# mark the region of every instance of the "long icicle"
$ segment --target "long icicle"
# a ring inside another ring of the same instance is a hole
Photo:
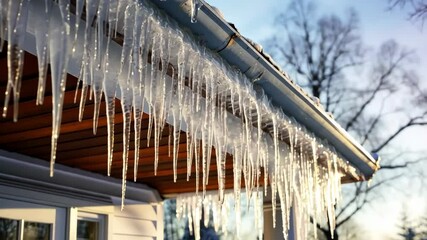
[[[49,32],[49,49],[56,49],[56,51],[49,51],[50,55],[52,90],[52,126],[51,147],[50,176],[53,177],[55,158],[56,160],[56,151],[58,138],[59,138],[63,104],[67,76],[68,54],[68,42],[69,28],[67,28],[69,6],[69,2],[64,0],[59,2],[59,5],[55,6],[53,11],[53,15],[63,20],[61,21],[50,21]]]
[[[37,18],[40,20],[36,22],[37,27],[35,29],[36,48],[37,54],[39,74],[38,83],[36,105],[43,105],[44,97],[48,66],[48,61],[49,63],[48,57],[49,23],[50,17],[49,15],[51,6],[51,2],[48,2],[48,0],[44,0],[44,10],[43,14],[44,14],[43,18]]]
[[[5,99],[3,111],[3,117],[6,117],[11,93],[13,92],[14,101],[13,102],[13,118],[14,122],[17,122],[20,91],[21,82],[24,58],[24,51],[18,46],[22,46],[24,41],[27,15],[28,10],[27,6],[28,0],[22,0],[18,1],[8,1],[7,15],[8,43],[7,60],[8,58],[8,79],[5,94]]]
[[[196,188],[198,193],[200,180],[204,192],[187,201],[187,215],[197,239],[203,208],[215,208],[215,216],[224,215],[231,210],[227,205],[226,178],[229,166],[233,167],[234,198],[236,210],[244,207],[240,205],[241,185],[246,187],[246,204],[258,201],[260,186],[270,184],[275,215],[276,201],[281,203],[284,235],[289,227],[289,212],[292,206],[302,227],[298,236],[306,236],[311,216],[314,222],[322,220],[322,215],[326,215],[331,219],[339,197],[341,173],[346,171],[349,167],[328,144],[321,141],[273,106],[262,92],[255,91],[246,76],[231,67],[215,54],[200,45],[174,22],[147,3],[133,1],[85,0],[85,9],[82,0],[76,1],[76,22],[70,21],[69,0],[59,0],[52,2],[45,0],[45,5],[39,6],[46,15],[39,16],[38,22],[45,25],[35,30],[40,77],[37,93],[37,104],[42,104],[47,62],[51,62],[53,117],[52,129],[51,176],[53,171],[60,128],[68,63],[69,59],[81,61],[80,80],[82,85],[79,115],[79,120],[83,119],[83,112],[88,93],[95,99],[93,127],[96,132],[102,94],[106,102],[108,141],[107,174],[111,174],[114,142],[115,106],[116,97],[120,98],[123,115],[122,207],[124,203],[129,157],[130,136],[133,112],[134,145],[134,181],[137,176],[143,111],[148,112],[147,145],[152,140],[155,150],[154,172],[157,172],[162,137],[166,123],[172,124],[168,142],[173,162],[174,181],[177,181],[180,156],[181,129],[186,131],[187,147],[187,181],[195,169]],[[14,95],[14,108],[13,117],[16,122],[23,57],[22,44],[26,29],[28,8],[28,0],[10,1],[2,0],[0,37],[8,40],[8,76],[3,113],[6,117],[10,96]],[[210,162],[214,155],[216,161],[218,190],[214,197],[207,192]],[[192,6],[195,21],[200,2],[194,0]],[[117,45],[115,37],[121,37],[124,46]],[[84,25],[80,17],[84,8],[86,13]],[[230,154],[234,154],[233,164],[228,164]],[[336,225],[330,219],[331,229]],[[120,65],[114,64],[120,57]],[[236,221],[240,223],[240,217],[236,215]],[[116,96],[117,85],[121,88]],[[208,220],[206,211],[203,217]]]

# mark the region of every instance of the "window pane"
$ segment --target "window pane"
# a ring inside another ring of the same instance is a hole
[[[2,218],[0,218],[0,240],[17,240],[18,238],[18,220],[14,220]]]
[[[97,240],[98,238],[98,222],[83,220],[78,220],[77,233],[77,239],[80,240]]]
[[[33,222],[25,222],[24,225],[24,231],[23,240],[50,240],[50,224],[41,223]]]

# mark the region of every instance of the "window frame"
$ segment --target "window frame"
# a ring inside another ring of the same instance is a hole
[[[78,226],[77,221],[81,220],[98,223],[98,236],[97,240],[107,239],[107,215],[99,213],[77,210],[77,215],[75,221],[75,226],[76,238],[74,239],[77,239],[77,230]]]
[[[50,239],[53,240],[57,238],[57,231],[57,227],[62,225],[64,221],[60,221],[61,217],[65,217],[65,208],[58,207],[24,201],[16,200],[12,199],[4,198],[0,196],[0,218],[3,218],[18,221],[18,240],[22,240],[24,233],[25,222],[32,222],[46,224],[50,224],[49,235]]]
[[[0,218],[14,221],[17,221],[17,236],[18,240],[23,240],[24,238],[24,233],[25,223],[30,222],[34,223],[45,224],[49,225],[49,240],[54,240],[54,235],[53,235],[55,223],[49,222],[45,222],[30,220],[24,217],[19,218],[15,218],[3,217],[3,215],[0,215]]]

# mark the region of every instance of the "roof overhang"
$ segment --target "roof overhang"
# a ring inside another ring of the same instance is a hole
[[[370,179],[379,168],[378,161],[356,141],[334,120],[319,106],[314,103],[307,94],[302,91],[300,87],[293,83],[291,79],[261,53],[244,37],[221,16],[217,11],[204,1],[200,0],[200,7],[196,16],[197,22],[190,22],[192,0],[169,0],[167,1],[151,1],[156,5],[163,10],[180,24],[189,30],[199,38],[201,43],[218,54],[233,66],[235,66],[250,79],[252,79],[255,86],[261,87],[274,105],[282,109],[288,116],[292,116],[297,121],[320,138],[325,140],[334,147],[337,152],[341,155],[363,174],[362,178],[366,180]]]
[[[286,74],[278,70],[276,66],[269,61],[232,27],[211,7],[203,1],[198,13],[196,23],[190,22],[191,1],[151,1],[162,9],[182,26],[190,31],[204,45],[218,54],[230,64],[238,69],[254,82],[255,88],[260,88],[275,106],[283,110],[285,114],[294,118],[299,123],[319,138],[324,140],[334,148],[336,152],[351,164],[358,172],[350,171],[344,181],[353,181],[359,179],[369,179],[378,167],[371,155],[355,141],[332,119],[319,107],[297,86],[288,78]],[[35,36],[35,24],[28,24],[25,39],[22,48],[33,55],[37,55]],[[76,51],[68,61],[67,72],[75,76],[79,76],[81,61],[81,51]],[[32,3],[33,8],[29,18],[29,23],[40,23],[44,8]],[[121,47],[118,43],[112,42],[110,46],[110,54],[116,56],[116,60],[120,59]],[[84,39],[77,38],[76,46],[80,50],[84,45]],[[81,29],[78,34],[84,34]],[[118,98],[121,92],[116,92]]]
[[[95,204],[111,204],[113,200],[121,199],[121,181],[117,179],[108,177],[101,175],[62,165],[58,165],[55,170],[55,177],[49,177],[49,164],[45,161],[20,154],[0,150],[0,185],[16,187],[27,189],[34,189],[36,185],[38,191],[59,195],[57,196],[62,200],[52,199],[52,201],[57,200],[57,204],[64,204],[64,202],[68,202],[73,206],[79,205],[80,202],[75,199],[79,199],[85,204],[89,201]],[[127,202],[159,203],[162,199],[156,190],[141,184],[129,183],[127,187]],[[61,198],[65,195],[65,201]],[[71,197],[72,199],[66,199]]]
[[[70,27],[83,18],[70,14],[66,1],[59,1],[47,12],[41,1],[22,1],[28,5],[28,26],[12,33],[7,56],[22,57],[23,53],[16,46],[37,56],[36,42],[45,44],[43,36],[49,36],[50,59],[52,86],[51,94],[53,123],[51,129],[46,122],[51,116],[46,106],[30,107],[35,98],[29,91],[43,89],[35,85],[38,71],[35,57],[27,55],[23,72],[25,89],[21,91],[16,77],[10,77],[6,84],[10,87],[12,79],[16,100],[24,95],[26,102],[14,102],[14,107],[23,106],[29,111],[23,121],[13,124],[1,120],[3,137],[0,141],[1,147],[51,161],[49,178],[47,164],[35,165],[31,162],[8,157],[6,152],[0,152],[1,173],[18,178],[38,178],[47,185],[57,183],[85,185],[85,177],[78,179],[79,172],[59,165],[53,174],[54,162],[98,173],[105,173],[106,167],[111,176],[122,179],[122,205],[128,180],[145,183],[159,190],[160,194],[197,192],[183,201],[193,207],[201,204],[207,190],[217,189],[221,206],[225,189],[234,189],[234,197],[239,200],[242,186],[246,188],[246,193],[261,201],[260,187],[269,185],[272,192],[272,205],[274,209],[278,201],[287,222],[292,206],[307,226],[314,207],[318,217],[322,214],[332,217],[339,197],[341,182],[370,179],[379,166],[373,158],[279,69],[225,21],[205,2],[196,0],[186,1],[151,1],[170,16],[152,7],[151,3],[136,1],[118,1],[113,11],[124,20],[116,21],[122,40],[104,33],[107,23],[101,19],[112,9],[104,8],[97,12],[98,6],[86,7],[88,23],[83,27]],[[80,71],[84,82],[86,77],[92,80],[83,83],[84,87],[77,90],[84,105],[89,84],[95,100],[90,102],[94,120],[82,111],[72,99]],[[119,185],[114,181],[101,181],[102,176],[93,176],[89,178],[103,187],[96,189],[89,185],[87,191],[94,190],[104,195],[114,195]],[[113,153],[114,124],[108,125],[113,118],[123,129],[122,149]],[[134,159],[129,158],[130,131],[132,113],[134,109],[135,137]],[[140,190],[133,193],[147,195],[149,201],[159,200],[158,195],[143,185],[136,185]],[[65,147],[56,154],[61,119],[62,121],[61,137],[66,134]],[[139,156],[141,125],[146,133],[144,150],[145,156]],[[201,3],[196,19],[198,23],[190,23],[190,12],[195,10],[193,3]],[[102,138],[92,139],[92,125],[95,133],[98,125],[102,125]],[[17,33],[26,35],[25,43],[14,42]],[[155,141],[150,146],[150,135],[154,120]],[[172,155],[168,139],[162,139],[162,135],[174,138]],[[101,99],[104,93],[106,110],[100,114]],[[20,3],[10,2],[19,17]],[[132,164],[135,168],[132,177],[127,174],[127,167]],[[114,103],[120,101],[123,114],[119,114]],[[12,76],[20,68],[13,65],[8,75]],[[108,61],[96,61],[105,58],[96,56],[103,54],[105,49]],[[40,28],[53,35],[36,34]],[[80,111],[82,124],[74,124]],[[6,62],[6,53],[0,53],[0,61]],[[0,72],[7,72],[6,64],[1,64]],[[12,121],[10,110],[5,120]],[[189,181],[190,176],[195,176],[196,181]],[[122,159],[113,163],[113,157]],[[120,8],[120,3],[124,3],[125,10]],[[21,172],[29,168],[34,172]],[[207,180],[215,176],[218,181]],[[169,135],[162,132],[169,128]],[[53,27],[44,24],[47,20]],[[145,161],[138,166],[138,160]],[[203,188],[203,195],[197,191]],[[109,140],[107,150],[106,135]]]

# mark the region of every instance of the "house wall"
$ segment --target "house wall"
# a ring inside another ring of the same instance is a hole
[[[112,239],[130,240],[143,239],[156,239],[153,237],[163,235],[163,225],[162,221],[157,221],[158,218],[162,216],[162,206],[158,205],[154,207],[149,205],[128,205],[122,212],[118,206],[114,206],[113,220],[110,224],[121,227],[116,227],[112,226],[111,228],[113,231],[113,235]]]
[[[125,201],[125,208],[121,211],[121,198],[115,194],[107,194],[102,176],[93,175],[82,171],[69,170],[74,173],[66,185],[66,180],[56,179],[61,185],[55,183],[55,177],[61,178],[61,171],[68,170],[58,165],[58,176],[54,177],[51,182],[36,180],[38,174],[33,174],[38,171],[32,167],[44,169],[44,163],[33,159],[29,161],[28,157],[22,156],[22,160],[18,156],[11,157],[0,151],[0,218],[4,218],[22,221],[31,221],[52,224],[51,239],[77,239],[77,221],[81,219],[97,221],[104,230],[98,239],[118,240],[151,239],[163,239],[163,212],[161,202],[148,202],[152,197],[147,188],[138,193],[138,189],[130,184],[129,190],[130,198]],[[114,184],[109,183],[111,193],[121,192],[120,184],[113,181]],[[76,178],[84,178],[85,185],[76,185]],[[95,182],[98,187],[99,191],[89,186]],[[27,169],[16,167],[24,162]],[[14,165],[18,171],[14,171]],[[141,184],[141,188],[146,187]]]
[[[122,211],[120,205],[100,206],[94,206],[74,208],[73,211],[79,211],[77,212],[101,214],[107,218],[105,224],[108,231],[106,234],[110,240],[146,240],[163,239],[163,216],[162,207],[160,204],[152,205],[154,204],[129,203]],[[75,239],[73,235],[69,239]]]
[[[162,206],[142,203],[125,206],[125,210],[121,211],[121,207],[112,205],[103,206],[75,207],[68,206],[58,207],[47,202],[42,204],[33,202],[30,194],[28,198],[24,198],[16,199],[12,194],[20,189],[8,189],[13,191],[8,194],[1,194],[0,201],[0,218],[46,223],[53,225],[52,235],[57,239],[76,239],[76,226],[77,217],[81,214],[94,214],[104,216],[105,220],[105,236],[99,239],[126,240],[131,240],[138,239],[147,240],[162,239],[162,233],[163,229],[162,224],[161,213],[157,210]],[[47,195],[51,198],[55,198],[55,195]],[[4,186],[0,186],[0,191],[2,191]],[[70,214],[73,210],[76,214]]]

